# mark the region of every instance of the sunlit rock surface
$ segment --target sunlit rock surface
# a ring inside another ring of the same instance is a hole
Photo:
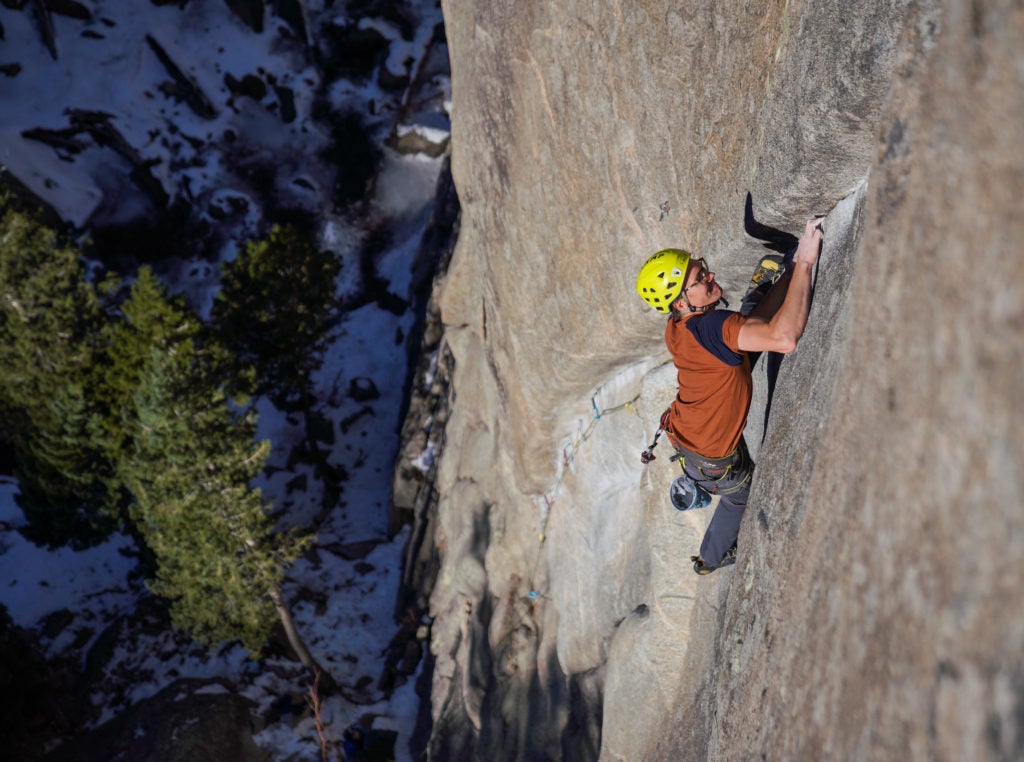
[[[444,3],[453,75],[453,173],[463,212],[459,244],[440,293],[454,387],[438,474],[434,536],[441,563],[432,599],[434,753],[444,759],[1009,759],[1024,754],[1024,648],[1021,393],[1024,276],[1016,263],[1024,173],[1023,13],[1005,2],[761,3],[680,8],[677,3],[512,3]],[[659,246],[685,246],[707,256],[736,302],[764,246],[743,231],[747,193],[756,222],[794,234],[812,214],[830,213],[807,334],[781,367],[763,442],[766,383],[763,362],[747,435],[760,463],[736,566],[699,579],[688,568],[710,514],[676,515],[666,497],[674,469],[666,443],[646,470],[638,461],[675,389],[658,318],[634,295],[635,268]]]

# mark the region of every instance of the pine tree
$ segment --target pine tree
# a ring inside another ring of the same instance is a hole
[[[274,227],[266,239],[248,243],[233,261],[223,267],[220,291],[214,303],[212,317],[224,344],[245,363],[255,368],[257,381],[252,389],[255,394],[267,395],[282,408],[308,406],[311,376],[322,364],[322,354],[337,312],[336,283],[341,263],[331,252],[318,249],[310,238],[291,227]]]
[[[113,465],[93,440],[90,431],[96,414],[80,383],[70,382],[47,403],[49,415],[30,432],[23,443],[18,472],[20,496],[18,500],[30,521],[26,534],[30,539],[51,544],[69,543],[76,547],[86,546],[105,537],[118,526],[116,502],[109,489],[109,480],[113,472]]]
[[[277,533],[261,493],[250,485],[261,470],[269,450],[269,443],[254,443],[255,423],[253,412],[230,405],[223,388],[225,354],[215,346],[203,343],[196,325],[179,324],[176,331],[155,343],[142,371],[133,398],[138,423],[130,451],[122,461],[122,476],[135,498],[131,516],[157,559],[158,571],[150,586],[155,593],[170,599],[173,623],[206,644],[238,638],[251,653],[258,653],[282,615],[278,605],[285,570],[298,556],[309,539],[295,532]]]
[[[105,327],[103,335],[104,361],[95,367],[96,379],[94,385],[97,406],[103,413],[93,421],[93,436],[100,442],[111,461],[118,463],[124,458],[137,426],[134,397],[144,369],[154,347],[168,348],[176,341],[199,336],[205,329],[182,297],[171,297],[147,265],[139,269],[127,299],[120,307],[119,320],[112,321]]]
[[[8,197],[0,194],[0,411],[3,439],[16,450],[21,505],[30,523],[26,533],[35,541],[82,546],[100,540],[127,513],[158,567],[151,588],[171,601],[173,622],[206,643],[238,639],[254,654],[263,647],[270,631],[280,620],[303,662],[317,668],[297,634],[281,592],[284,573],[310,540],[302,532],[277,532],[259,490],[250,486],[264,465],[270,445],[256,442],[254,413],[238,398],[229,401],[225,389],[246,386],[236,379],[246,365],[233,359],[180,298],[172,298],[147,267],[141,269],[128,298],[118,311],[104,296],[114,285],[93,286],[76,250],[30,215],[14,209]]]
[[[98,291],[89,280],[78,251],[32,214],[19,209],[7,193],[0,194],[0,406],[3,410],[2,437],[15,453],[20,489],[18,501],[29,521],[25,534],[35,541],[59,546],[68,542],[80,546],[100,541],[113,527],[115,511],[103,483],[104,474],[110,472],[110,465],[88,438],[89,422],[94,412],[88,387],[90,372],[100,351],[97,339],[106,318]]]

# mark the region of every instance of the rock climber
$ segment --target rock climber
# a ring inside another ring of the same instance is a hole
[[[664,249],[651,256],[638,271],[637,290],[646,303],[669,316],[665,332],[665,340],[678,372],[678,393],[663,421],[666,433],[682,458],[683,470],[704,489],[721,497],[697,554],[691,558],[695,572],[703,575],[735,562],[738,533],[749,494],[754,468],[743,435],[753,391],[750,353],[773,352],[785,354],[793,351],[804,330],[809,310],[813,267],[819,255],[823,238],[822,218],[809,219],[796,247],[782,262],[768,256],[762,260],[752,280],[763,296],[747,314],[724,309],[723,290],[706,261],[680,249]]]

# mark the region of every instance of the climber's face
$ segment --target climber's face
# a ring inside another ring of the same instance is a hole
[[[680,297],[689,307],[697,308],[706,306],[714,303],[722,297],[722,290],[716,279],[714,272],[710,270],[705,260],[701,258],[692,261],[688,269],[685,286]]]

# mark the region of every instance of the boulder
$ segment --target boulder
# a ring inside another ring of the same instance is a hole
[[[104,762],[111,759],[135,759],[157,762],[220,762],[227,759],[242,762],[269,762],[270,755],[258,747],[251,736],[260,729],[253,713],[254,703],[233,691],[230,685],[193,679],[180,679],[150,698],[137,703],[114,719],[95,729],[65,742],[45,757],[50,762]]]

